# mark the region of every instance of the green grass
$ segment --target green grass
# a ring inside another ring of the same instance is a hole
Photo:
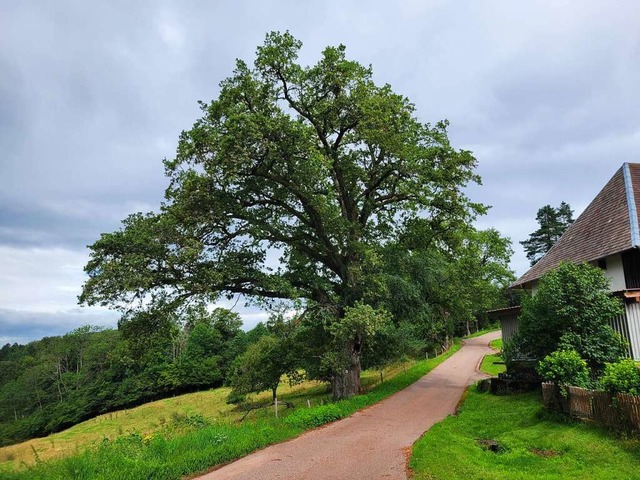
[[[492,326],[469,335],[464,337],[465,338],[472,338],[480,336],[494,331],[499,330],[500,326]]]
[[[481,364],[480,368],[483,372],[488,374],[492,376],[496,376],[500,373],[506,372],[506,367],[500,354],[491,354],[485,356]],[[502,339],[497,339],[490,342],[489,345],[494,349],[500,351],[502,348]]]
[[[63,431],[41,438],[35,438],[21,443],[0,448],[0,472],[23,468],[33,464],[38,460],[43,461],[76,454],[89,447],[99,446],[106,438],[110,441],[132,434],[146,436],[161,432],[173,426],[175,418],[189,417],[200,418],[211,424],[231,423],[240,419],[245,412],[225,403],[230,388],[219,388],[210,390],[187,394],[147,403],[137,407],[113,412],[95,417]],[[285,380],[278,390],[279,399],[294,404],[297,408],[306,407],[308,402],[313,406],[330,401],[331,396],[326,384],[315,382],[308,382],[290,387]],[[364,391],[368,391],[380,382],[380,370],[367,370],[361,374],[361,386]],[[391,365],[383,369],[385,378],[390,378],[409,367],[412,362]],[[248,419],[252,420],[273,416],[273,408],[265,408],[250,412]],[[251,396],[251,402],[258,404],[271,404],[271,392]]]
[[[350,415],[358,410],[373,404],[406,387],[420,378],[460,348],[458,341],[446,354],[427,360],[420,360],[405,371],[402,366],[394,376],[375,386],[367,393],[350,399],[309,408],[299,407],[292,410],[283,409],[281,418],[277,419],[264,412],[242,423],[224,421],[220,418],[190,417],[197,419],[197,428],[189,425],[180,425],[176,428],[166,428],[151,434],[134,433],[120,436],[114,440],[106,439],[98,445],[67,457],[37,462],[20,471],[0,470],[3,479],[66,479],[178,479],[191,474],[205,471],[216,465],[228,462],[265,446],[294,437],[306,430]]]
[[[99,445],[106,439],[110,441],[133,434],[144,436],[155,434],[174,426],[175,420],[185,417],[201,418],[211,424],[236,422],[243,413],[225,402],[230,388],[218,388],[150,402],[134,408],[117,411],[98,416],[76,425],[66,430],[41,438],[36,438],[22,443],[0,448],[0,472],[31,465],[38,459],[44,461],[59,457],[77,454],[86,448]],[[299,407],[305,405],[308,399],[313,406],[327,400],[330,396],[325,385],[317,382],[307,382],[290,388],[285,381],[278,391],[280,398]],[[252,401],[259,403],[269,403],[271,396],[269,391],[262,394],[253,396]],[[378,372],[364,372],[362,379],[363,384],[376,380],[379,376]],[[251,413],[250,418],[272,415],[274,412],[263,409]],[[401,370],[399,365],[395,370]]]
[[[539,480],[545,479],[618,480],[640,478],[640,440],[622,438],[592,425],[572,421],[547,412],[541,404],[539,393],[506,396],[496,396],[478,393],[472,388],[457,417],[448,418],[433,427],[419,440],[414,444],[410,466],[414,471],[415,479],[516,480],[524,479]],[[482,447],[477,440],[496,440],[500,446],[499,452],[495,453]]]
[[[506,367],[500,355],[495,355],[491,354],[485,356],[482,361],[480,369],[484,372],[492,376],[497,376],[498,374],[506,371]]]

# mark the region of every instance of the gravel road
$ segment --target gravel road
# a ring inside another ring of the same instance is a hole
[[[200,477],[201,480],[272,480],[340,480],[407,479],[406,463],[411,446],[426,430],[453,412],[467,385],[487,376],[476,370],[484,354],[492,353],[487,343],[500,337],[500,332],[492,332],[466,341],[460,350],[414,384],[389,398],[352,416],[304,434],[292,440],[263,449]]]

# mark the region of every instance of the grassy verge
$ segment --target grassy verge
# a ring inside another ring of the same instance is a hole
[[[372,388],[368,393],[350,399],[309,408],[283,410],[281,419],[259,415],[243,423],[207,419],[201,416],[185,416],[182,422],[173,423],[173,429],[167,428],[148,435],[136,433],[120,436],[114,440],[106,439],[98,445],[67,457],[38,462],[22,471],[0,471],[3,479],[109,479],[115,478],[130,479],[178,479],[186,475],[205,471],[213,466],[231,461],[262,447],[294,437],[306,430],[350,415],[356,411],[373,404],[395,393],[416,381],[459,349],[459,342],[446,353],[436,358],[418,361],[412,366]],[[299,394],[299,400],[305,401],[303,396]]]
[[[490,375],[495,376],[506,371],[506,367],[503,362],[502,356],[498,353],[496,354],[486,355],[483,359],[480,367],[481,371]],[[489,345],[493,348],[500,351],[502,348],[502,339],[497,339],[490,342]]]
[[[500,373],[507,371],[500,353],[493,354],[487,355],[483,358],[480,368],[483,372],[488,374],[492,376],[496,376]],[[500,351],[502,348],[502,339],[497,339],[490,342],[489,345],[493,348]]]
[[[480,336],[494,331],[499,330],[500,326],[494,326],[481,330],[464,337],[465,338],[472,338]]]
[[[640,460],[640,440],[622,438],[592,425],[574,422],[547,412],[542,405],[538,393],[507,396],[497,396],[477,393],[473,386],[457,417],[448,418],[433,427],[414,445],[410,465],[417,479],[479,479],[511,480],[528,479],[534,480],[571,479],[639,479],[638,467]],[[488,440],[494,440],[496,452],[492,451]]]
[[[218,388],[174,397],[148,403],[134,408],[117,411],[95,417],[63,431],[41,438],[37,438],[18,444],[0,448],[0,472],[31,465],[38,461],[46,461],[57,457],[75,455],[86,448],[102,444],[105,440],[112,441],[118,438],[134,435],[148,436],[182,424],[185,418],[199,418],[201,423],[214,424],[234,422],[243,414],[232,405],[226,404],[226,398],[229,392],[229,388]],[[314,406],[329,398],[325,385],[314,382],[307,382],[292,388],[283,383],[278,393],[288,402],[301,406],[309,400]],[[255,403],[270,403],[270,393],[266,392],[252,398]],[[366,372],[363,383],[376,379],[375,372]],[[262,415],[264,411],[251,412],[251,418]]]
[[[485,355],[482,361],[480,368],[483,372],[489,375],[493,376],[497,376],[498,374],[506,371],[506,367],[500,355],[489,354],[491,355]]]

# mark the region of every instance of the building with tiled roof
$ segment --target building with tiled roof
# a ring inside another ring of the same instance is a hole
[[[621,318],[612,319],[612,326],[630,343],[630,352],[633,358],[640,359],[640,234],[638,214],[640,207],[640,164],[624,163],[584,211],[565,232],[552,248],[528,271],[513,284],[510,288],[523,288],[534,293],[540,277],[557,266],[563,261],[576,263],[589,262],[602,268],[609,279],[612,293],[621,296],[625,301],[625,313]],[[516,316],[519,312],[515,308],[512,315],[502,312],[500,318],[503,329],[503,335],[507,340],[517,329]]]

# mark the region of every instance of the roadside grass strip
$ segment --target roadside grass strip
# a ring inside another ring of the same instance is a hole
[[[499,328],[495,326],[480,330],[464,337],[463,336],[464,339],[473,338],[489,333],[490,333],[500,329]]]
[[[578,422],[545,410],[537,393],[502,396],[478,393],[475,387],[470,387],[469,393],[457,416],[451,416],[433,427],[414,444],[410,465],[416,480],[428,479],[503,480],[552,480],[556,479],[607,480],[640,479],[640,438],[622,436],[588,424]]]
[[[480,367],[481,371],[488,374],[488,375],[495,376],[506,371],[506,367],[500,353],[490,354],[485,356],[482,361]],[[501,338],[489,342],[489,346],[499,352],[502,350],[503,343]]]
[[[484,356],[481,364],[480,369],[485,373],[492,376],[497,376],[498,374],[506,371],[506,367],[503,360],[501,356],[496,354],[490,354]]]

